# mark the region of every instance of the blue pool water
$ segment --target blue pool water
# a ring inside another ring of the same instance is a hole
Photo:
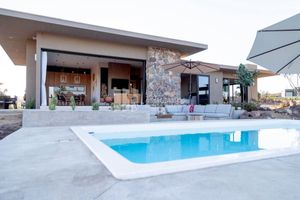
[[[264,130],[256,130],[238,131],[218,133],[204,133],[184,134],[178,135],[158,136],[116,139],[106,139],[101,141],[130,161],[137,163],[149,163],[183,159],[227,154],[243,152],[256,151],[263,149],[285,148],[297,145],[299,146],[300,136],[299,131],[284,129],[266,129]]]

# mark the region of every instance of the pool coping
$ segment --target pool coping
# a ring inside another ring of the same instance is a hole
[[[112,173],[115,178],[122,180],[126,180],[160,175],[199,169],[244,162],[291,155],[300,153],[300,148],[288,148],[272,150],[265,150],[227,154],[206,157],[192,158],[179,160],[142,164],[134,163],[129,161],[93,136],[87,133],[90,131],[100,131],[106,134],[111,138],[110,134],[114,134],[116,138],[127,137],[125,133],[133,128],[136,130],[138,129],[145,130],[166,130],[175,128],[179,130],[184,128],[185,129],[192,130],[192,128],[203,129],[210,131],[215,130],[220,130],[232,127],[233,126],[237,129],[254,126],[259,126],[259,128],[268,127],[292,126],[296,126],[300,128],[299,121],[295,120],[214,120],[210,121],[188,122],[165,122],[141,124],[119,125],[84,126],[75,126],[70,128],[81,140],[107,168]]]

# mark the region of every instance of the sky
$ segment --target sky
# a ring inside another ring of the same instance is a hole
[[[39,0],[0,0],[0,7],[3,8],[75,21],[136,32],[178,39],[207,44],[208,50],[196,54],[190,57],[192,59],[221,64],[234,65],[238,65],[241,63],[252,63],[246,60],[256,35],[256,31],[273,24],[298,13],[300,6],[300,0],[189,0],[118,0],[87,0],[83,1],[75,0],[70,1],[56,0],[47,1]],[[26,82],[25,73],[27,69],[23,66],[15,66],[7,56],[1,47],[0,49],[0,82],[4,83],[3,87],[7,88],[9,94],[23,96]],[[261,78],[258,83],[259,91],[267,91],[271,93],[280,92],[289,87],[288,82],[282,77]]]

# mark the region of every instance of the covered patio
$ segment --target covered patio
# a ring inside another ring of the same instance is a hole
[[[42,86],[46,90],[42,90],[42,106],[46,106],[49,105],[50,99],[57,96],[58,102],[58,106],[70,106],[70,97],[74,96],[77,106],[87,106],[94,102],[100,102],[104,105],[108,105],[109,103],[124,104],[143,104],[145,97],[145,61],[141,60],[117,58],[97,55],[86,54],[74,52],[68,52],[49,50],[44,50],[42,53],[42,74],[47,78],[41,82]]]

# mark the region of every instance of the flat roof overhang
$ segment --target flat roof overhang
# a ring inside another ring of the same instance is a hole
[[[180,40],[144,34],[121,30],[109,28],[87,24],[70,21],[54,18],[14,11],[0,8],[0,43],[15,65],[26,65],[26,41],[35,37],[37,32],[45,32],[49,33],[82,38],[107,41],[117,43],[141,46],[151,46],[171,49],[180,51],[186,56],[202,51],[207,49],[207,45],[203,44]]]
[[[273,72],[268,70],[262,69],[254,69],[257,70],[258,74],[257,73],[257,78],[261,78],[273,76],[277,75]],[[229,73],[234,73],[235,75],[238,69],[238,66],[237,66],[221,65],[220,68],[221,71]]]

